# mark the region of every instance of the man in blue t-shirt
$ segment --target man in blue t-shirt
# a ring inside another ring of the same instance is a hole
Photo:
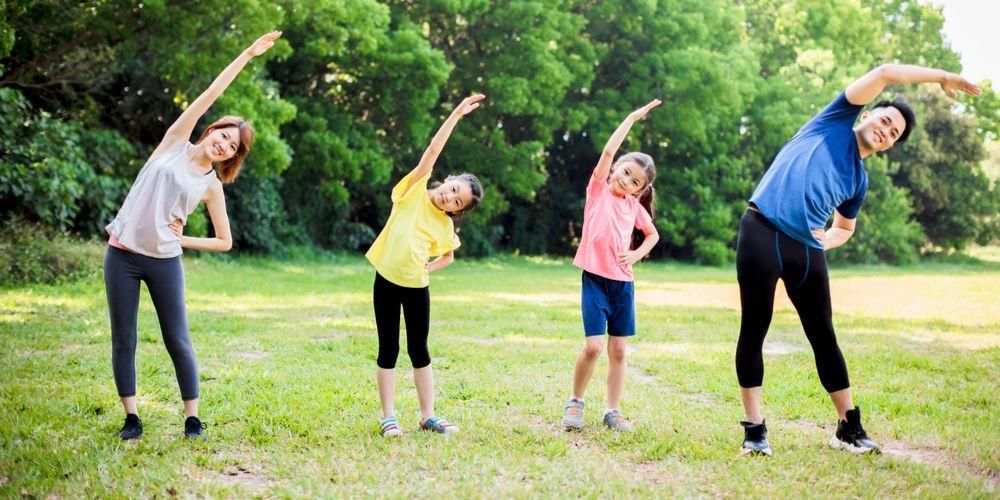
[[[780,277],[799,316],[813,350],[820,380],[833,402],[839,417],[838,429],[829,444],[858,453],[881,451],[861,427],[860,410],[853,404],[847,370],[834,333],[825,251],[842,245],[853,235],[857,216],[866,195],[868,180],[862,159],[906,140],[916,122],[912,109],[903,101],[881,101],[865,112],[860,111],[892,83],[936,82],[952,98],[959,91],[978,96],[980,89],[958,75],[941,70],[908,65],[886,64],[874,69],[856,81],[798,131],[780,151],[754,191],[740,224],[737,254],[737,271],[741,297],[742,317],[736,356],[736,368],[745,410],[743,453],[771,455],[766,428],[759,409],[763,372],[762,345],[771,320],[776,283]],[[825,227],[832,213],[834,219],[829,230]]]

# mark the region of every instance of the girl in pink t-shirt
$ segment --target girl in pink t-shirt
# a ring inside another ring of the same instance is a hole
[[[630,114],[610,137],[588,183],[581,241],[573,264],[582,269],[582,310],[586,340],[575,366],[572,396],[564,407],[563,426],[569,430],[582,428],[584,400],[583,396],[602,350],[605,332],[609,335],[608,346],[609,367],[607,380],[608,406],[603,418],[604,424],[613,430],[632,431],[631,427],[620,411],[627,365],[625,360],[626,338],[635,334],[634,297],[632,264],[644,258],[660,239],[652,221],[653,187],[655,169],[652,158],[647,154],[635,152],[623,155],[612,166],[612,160],[632,125],[662,102],[657,99]]]

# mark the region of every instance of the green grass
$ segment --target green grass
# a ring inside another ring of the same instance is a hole
[[[759,461],[739,457],[741,407],[733,365],[739,314],[734,269],[655,263],[637,267],[638,335],[631,344],[631,368],[623,410],[638,430],[630,436],[612,435],[600,426],[606,361],[601,361],[589,392],[584,432],[567,434],[557,426],[582,338],[579,314],[579,273],[564,259],[506,257],[482,261],[461,260],[432,279],[431,347],[438,384],[437,413],[462,426],[462,433],[446,438],[417,431],[418,409],[409,370],[401,370],[396,410],[407,433],[397,442],[377,437],[378,402],[374,384],[376,341],[370,297],[373,272],[360,257],[338,257],[325,260],[186,259],[189,316],[202,379],[202,416],[209,425],[205,441],[187,442],[181,436],[181,407],[174,374],[146,293],[140,306],[139,401],[147,432],[141,442],[123,443],[115,436],[123,420],[110,369],[110,345],[103,285],[98,278],[77,284],[0,289],[0,495],[116,496],[191,495],[226,496],[576,496],[854,496],[995,497],[1000,458],[1000,267],[994,259],[947,260],[909,268],[835,267],[832,278],[835,322],[867,429],[889,452],[882,456],[860,457],[825,448],[836,417],[815,373],[812,354],[787,299],[780,290],[766,354],[765,405],[775,457]],[[398,366],[409,366],[403,353]]]

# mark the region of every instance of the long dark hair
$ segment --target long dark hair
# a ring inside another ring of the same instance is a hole
[[[653,159],[650,155],[639,152],[632,152],[621,156],[615,163],[615,167],[624,162],[633,162],[645,171],[647,179],[647,184],[641,191],[633,195],[637,197],[641,206],[646,210],[651,219],[654,219],[655,197],[655,192],[653,185],[656,175],[656,171]],[[645,233],[638,229],[633,228],[630,250],[635,250],[645,241]],[[643,261],[647,258],[648,254],[642,258]]]

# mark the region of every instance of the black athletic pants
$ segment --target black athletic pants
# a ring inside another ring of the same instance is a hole
[[[373,290],[374,307],[379,344],[377,365],[384,369],[394,369],[399,352],[400,314],[400,307],[405,318],[407,334],[407,348],[413,369],[429,366],[431,361],[427,345],[429,326],[430,300],[428,287],[418,288],[403,287],[390,282],[376,272]]]
[[[761,387],[764,373],[762,351],[763,342],[772,317],[775,289],[778,278],[782,279],[789,297],[794,305],[813,351],[820,380],[827,392],[834,392],[850,387],[846,366],[834,332],[827,265],[824,252],[820,249],[807,246],[778,231],[762,214],[748,209],[740,221],[737,251],[737,269],[742,309],[741,327],[736,354],[736,368],[740,386],[746,388]]]
[[[112,366],[119,397],[127,397],[136,395],[136,380],[135,357],[137,342],[137,316],[141,280],[146,283],[159,321],[164,344],[173,362],[182,400],[193,400],[199,397],[198,369],[190,339],[185,305],[184,286],[184,273],[180,257],[160,259],[126,251],[109,245],[104,259],[104,276],[110,316],[112,347]]]

